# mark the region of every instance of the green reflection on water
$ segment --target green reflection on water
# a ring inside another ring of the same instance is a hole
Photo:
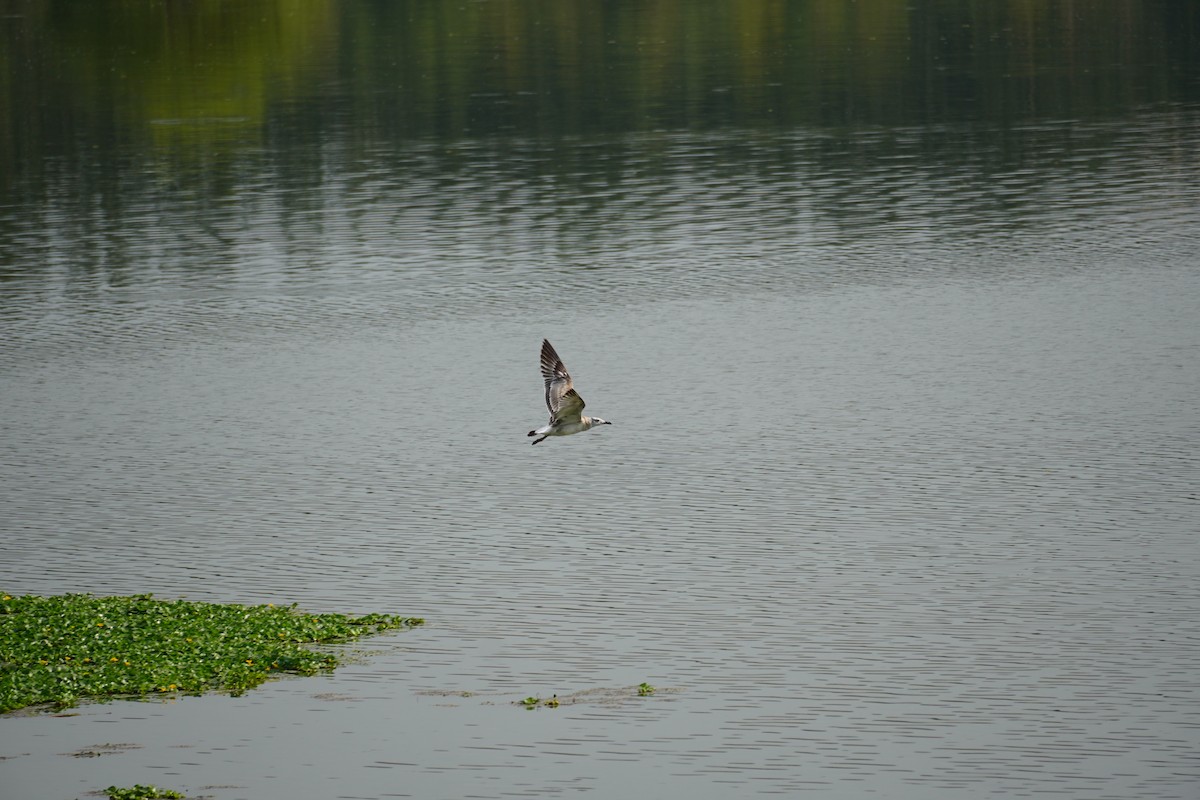
[[[725,123],[780,118],[820,123],[859,120],[881,123],[941,110],[972,93],[980,101],[1023,98],[1028,112],[1055,101],[1081,113],[1168,97],[1194,78],[1196,13],[1191,4],[1128,2],[926,2],[910,6],[890,0],[842,0],[707,2],[434,2],[428,1],[363,3],[305,2],[44,2],[16,3],[5,23],[6,118],[34,111],[14,103],[38,90],[55,89],[44,105],[78,111],[113,107],[118,122],[134,125],[153,120],[242,116],[261,123],[268,103],[327,100],[332,79],[362,113],[394,114],[413,132],[454,131],[454,125],[488,122],[481,110],[492,106],[492,124],[547,125],[562,129],[600,122],[612,130],[664,122]],[[494,94],[506,95],[515,107],[538,110],[537,118],[494,108]]]
[[[212,165],[244,152],[286,151],[299,176],[331,140],[352,152],[416,140],[452,141],[490,136],[581,137],[649,130],[808,127],[838,130],[983,122],[1001,127],[1033,119],[1084,120],[1119,115],[1153,104],[1195,101],[1200,94],[1196,4],[1161,2],[1035,2],[1031,0],[899,3],[894,0],[723,0],[612,2],[548,0],[416,0],[340,3],[333,0],[175,3],[29,0],[8,4],[0,29],[0,194],[22,187],[36,194],[47,172],[128,172],[128,164],[167,180],[212,175]]]

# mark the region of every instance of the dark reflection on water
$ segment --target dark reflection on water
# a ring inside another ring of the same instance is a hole
[[[216,797],[697,796],[965,797],[1192,798],[1197,784],[1200,551],[1194,538],[1199,480],[1200,135],[1194,13],[1185,4],[601,3],[26,4],[3,19],[0,222],[0,589],[11,592],[113,592],[422,614],[430,627],[371,644],[373,658],[325,678],[279,682],[243,698],[84,707],[79,717],[0,720],[5,789],[63,798],[140,780]],[[523,433],[543,418],[535,356],[542,335],[558,344],[591,408],[615,426],[531,449]],[[141,747],[84,762],[62,756],[106,741]],[[557,711],[522,712],[510,704],[531,694],[565,699]],[[661,688],[653,699],[634,696],[642,680]]]
[[[0,307],[10,336],[34,348],[75,348],[79,326],[94,329],[94,342],[125,335],[202,336],[214,330],[214,313],[233,315],[222,325],[262,324],[279,330],[360,324],[363,317],[399,321],[482,313],[523,314],[551,303],[560,308],[745,291],[816,291],[844,285],[1011,277],[1025,269],[1040,275],[1091,270],[1097,263],[1136,262],[1148,241],[1184,257],[1195,245],[1198,112],[1190,107],[1115,123],[1056,122],[983,132],[968,128],[866,130],[840,135],[806,131],[643,134],[552,143],[509,139],[463,141],[451,148],[416,144],[366,160],[330,156],[325,181],[315,186],[253,153],[220,173],[230,189],[218,197],[152,181],[125,186],[116,207],[70,195],[70,178],[61,176],[46,202],[3,213],[6,288]],[[1044,251],[1050,242],[1056,258],[1012,260]]]
[[[235,133],[320,154],[322,143],[348,123],[355,127],[349,145],[414,138],[456,139],[501,134],[544,137],[675,128],[940,124],[947,121],[1093,117],[1127,113],[1146,104],[1197,99],[1197,13],[1189,4],[1166,2],[923,2],[906,6],[889,0],[758,2],[445,2],[283,3],[258,1],[237,4],[19,3],[4,20],[9,92],[0,97],[8,117],[23,121],[7,128],[4,151],[14,164],[34,154],[75,154],[78,133],[90,130],[106,148],[129,142],[182,147],[206,142],[221,150]]]

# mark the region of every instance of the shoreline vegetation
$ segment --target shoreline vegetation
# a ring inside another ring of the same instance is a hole
[[[313,650],[308,645],[347,643],[391,630],[403,630],[424,624],[421,618],[384,614],[353,616],[333,613],[309,614],[290,606],[221,604],[180,600],[158,600],[149,595],[98,597],[87,594],[13,596],[0,591],[0,713],[35,707],[63,710],[84,700],[100,701],[177,693],[197,695],[216,690],[238,695],[280,673],[310,675],[334,669],[345,660],[337,654]]]

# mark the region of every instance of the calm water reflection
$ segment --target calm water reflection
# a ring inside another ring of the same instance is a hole
[[[325,678],[279,682],[245,697],[83,707],[79,716],[0,719],[0,781],[26,796],[75,797],[112,784],[155,783],[214,798],[548,796],[713,797],[812,793],[818,796],[1192,798],[1200,784],[1197,661],[1200,558],[1196,540],[1200,385],[1200,128],[1194,18],[1165,4],[1072,4],[1030,12],[1023,4],[918,5],[749,2],[683,13],[672,4],[352,4],[165,6],[22,4],[3,22],[10,86],[0,210],[0,585],[8,592],[132,593],[426,615],[429,628],[372,643],[373,658]],[[531,449],[523,433],[543,418],[536,353],[543,335],[560,347],[591,407],[615,426]],[[526,714],[510,704],[530,694],[565,698],[561,708]],[[97,760],[61,756],[106,741],[138,746]],[[632,696],[641,680],[660,688],[652,699]]]

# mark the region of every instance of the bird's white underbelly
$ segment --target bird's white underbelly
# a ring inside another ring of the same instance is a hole
[[[582,422],[562,423],[558,427],[551,431],[551,435],[559,436],[572,434],[584,431],[589,430],[591,426]]]

